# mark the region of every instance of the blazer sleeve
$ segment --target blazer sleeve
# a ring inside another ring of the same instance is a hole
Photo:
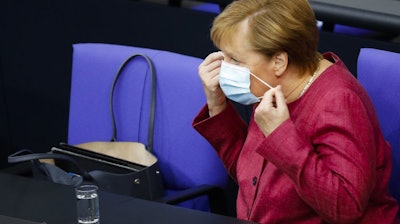
[[[240,116],[230,101],[228,101],[227,107],[220,113],[212,117],[209,117],[207,106],[204,106],[195,118],[192,124],[195,130],[199,132],[213,147],[229,172],[232,178],[236,179],[236,167],[238,158],[246,138],[247,132],[247,124]]]

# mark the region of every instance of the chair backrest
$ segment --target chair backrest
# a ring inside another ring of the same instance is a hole
[[[392,147],[393,164],[392,173],[390,184],[390,189],[393,196],[400,202],[400,54],[392,52],[369,48],[362,48],[359,55],[357,68],[358,70],[358,76],[357,77],[368,93],[372,100],[378,115],[380,123],[384,136],[390,143]]]
[[[73,44],[73,59],[69,122],[68,139],[68,144],[77,144],[92,141],[109,141],[112,135],[109,102],[110,92],[112,81],[120,65],[132,54],[141,53],[146,55],[152,59],[156,71],[157,87],[156,108],[154,138],[154,154],[158,157],[167,189],[184,189],[203,184],[210,184],[224,187],[229,179],[224,167],[209,143],[191,127],[192,120],[206,101],[197,69],[201,59],[175,53],[159,50],[109,44],[91,43]],[[139,141],[147,144],[147,130],[149,109],[150,83],[150,77],[145,59],[137,58],[130,62],[125,68],[119,79],[114,98],[115,115],[118,135],[116,140],[125,141]]]

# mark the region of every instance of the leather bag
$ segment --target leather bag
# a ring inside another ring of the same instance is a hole
[[[9,156],[8,159],[9,163],[13,163],[27,161],[32,161],[33,169],[33,175],[37,177],[45,177],[54,182],[76,186],[85,182],[90,182],[98,185],[101,190],[127,195],[144,199],[154,200],[164,195],[164,187],[157,157],[153,155],[153,137],[154,129],[156,90],[156,78],[154,66],[150,58],[143,54],[134,54],[127,58],[122,64],[117,72],[112,85],[110,97],[110,106],[112,125],[112,136],[110,141],[100,141],[88,142],[72,146],[64,143],[52,148],[51,152],[47,153],[33,153],[28,150],[21,150]],[[114,114],[113,101],[116,84],[124,67],[132,60],[138,57],[142,57],[147,61],[151,75],[151,82],[150,111],[148,127],[147,145],[143,143],[139,142],[118,141],[116,124]]]

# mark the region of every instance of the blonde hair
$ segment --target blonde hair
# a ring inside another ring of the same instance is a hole
[[[211,38],[215,45],[219,48],[222,41],[230,45],[233,37],[237,34],[239,23],[248,18],[249,30],[249,42],[255,51],[259,52],[269,58],[282,51],[287,52],[289,59],[289,63],[294,65],[299,69],[302,74],[316,70],[321,56],[317,51],[319,37],[316,19],[314,13],[307,0],[237,0],[228,5],[215,19],[211,31]]]

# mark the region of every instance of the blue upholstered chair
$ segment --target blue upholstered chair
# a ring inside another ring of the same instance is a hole
[[[195,10],[208,12],[218,14],[221,12],[221,8],[218,4],[214,3],[202,3],[200,4],[194,5],[190,7],[190,9]]]
[[[359,56],[357,70],[358,68],[357,77],[367,91],[373,102],[378,115],[381,127],[385,137],[389,141],[392,146],[393,166],[390,184],[390,189],[393,196],[400,202],[400,54],[382,50],[367,48],[361,48]]]
[[[156,109],[154,139],[154,154],[158,157],[166,188],[166,196],[161,201],[172,204],[178,203],[184,207],[207,211],[210,210],[208,196],[200,196],[193,200],[181,202],[185,197],[178,197],[179,194],[185,196],[187,192],[192,193],[198,186],[216,186],[224,189],[228,180],[228,176],[223,166],[212,147],[191,126],[192,120],[206,101],[198,74],[198,69],[201,59],[165,51],[135,47],[107,44],[85,43],[73,45],[73,59],[69,122],[68,139],[68,144],[76,144],[92,141],[109,141],[112,133],[109,106],[109,98],[112,81],[119,67],[126,58],[135,53],[145,54],[152,59],[156,71],[157,85]],[[150,91],[150,79],[145,59],[139,58],[130,62],[124,69],[118,82],[117,91],[114,96],[119,101],[114,103],[116,120],[118,129],[118,140],[147,142],[148,102]]]

